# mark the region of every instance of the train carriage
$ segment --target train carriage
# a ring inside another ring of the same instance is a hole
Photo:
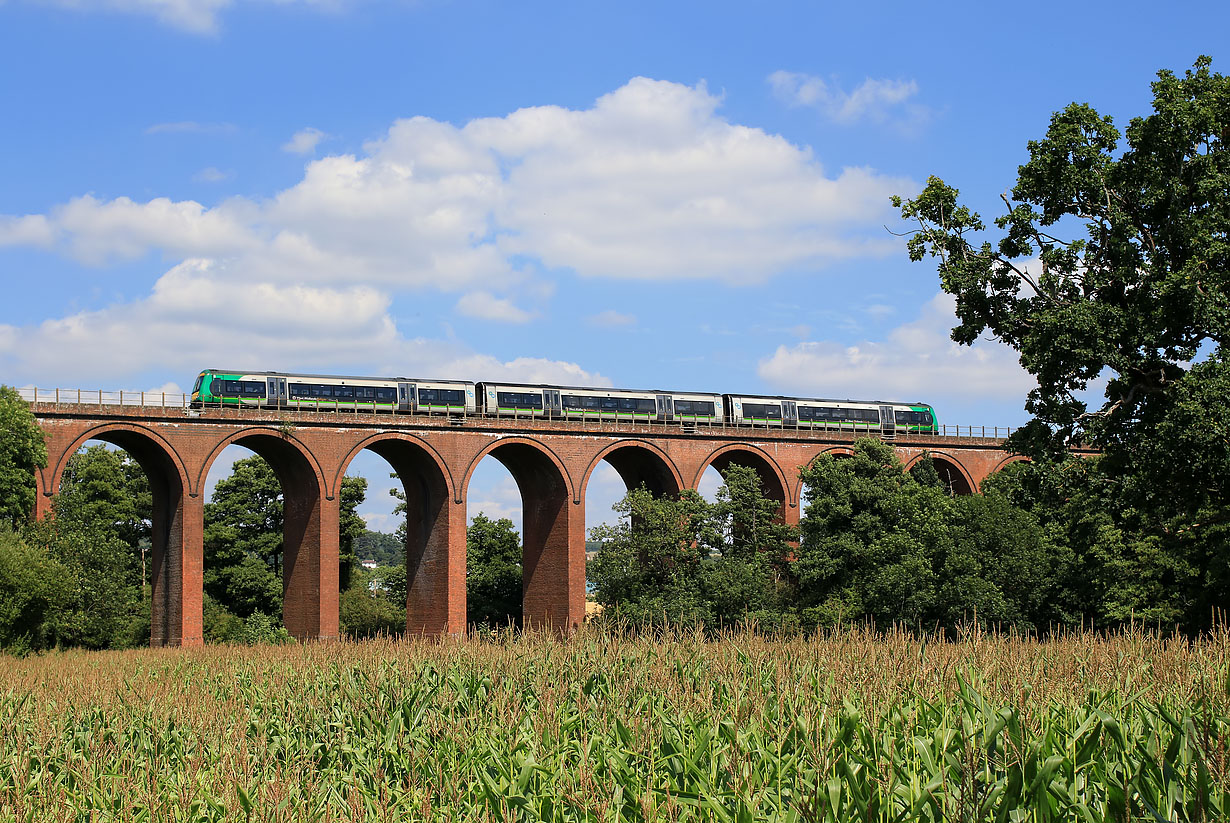
[[[735,425],[781,426],[799,428],[845,429],[855,431],[878,431],[889,434],[899,431],[934,433],[939,430],[933,407],[922,403],[907,404],[878,401],[858,401],[769,396],[725,395],[723,399],[728,420]]]
[[[654,422],[722,423],[723,418],[721,395],[713,394],[607,389],[529,384],[478,383],[478,388],[486,414],[568,419],[623,420]]]
[[[197,378],[191,397],[192,406],[249,406],[269,408],[376,411],[412,413],[473,414],[477,409],[474,382],[447,380],[414,380],[403,378],[379,378],[348,376],[214,370],[203,370]]]

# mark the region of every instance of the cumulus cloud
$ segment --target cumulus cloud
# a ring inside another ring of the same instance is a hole
[[[499,298],[486,291],[478,291],[463,295],[456,304],[456,311],[465,316],[494,321],[519,324],[528,322],[534,315],[517,307],[509,299]]]
[[[536,358],[521,358],[505,361],[474,352],[457,342],[403,337],[389,314],[389,296],[370,287],[328,288],[260,282],[238,282],[225,276],[224,265],[205,260],[187,260],[160,277],[150,297],[135,302],[71,315],[22,328],[0,325],[0,372],[35,376],[52,375],[63,385],[107,375],[110,380],[134,371],[159,370],[191,375],[203,367],[268,368],[293,372],[364,364],[375,373],[548,382],[577,382],[609,386],[609,380],[574,363]]]
[[[290,140],[281,147],[284,152],[303,155],[313,153],[320,141],[329,136],[317,128],[309,127],[296,132]]]
[[[0,246],[28,246],[49,247],[54,243],[55,229],[44,215],[5,216],[0,215]]]
[[[93,264],[159,249],[168,256],[232,257],[252,277],[305,279],[326,286],[342,277],[403,288],[430,286],[459,290],[525,279],[525,266],[543,270],[571,269],[581,276],[642,279],[715,279],[757,283],[781,271],[819,268],[833,260],[886,253],[896,245],[882,230],[890,194],[916,191],[916,183],[858,167],[828,173],[809,150],[761,130],[729,123],[716,113],[720,100],[703,87],[636,78],[583,111],[550,106],[521,109],[504,117],[476,119],[460,127],[421,116],[395,122],[383,139],[368,144],[363,155],[332,155],[310,162],[301,181],[264,202],[236,196],[211,209],[191,201],[76,198],[48,214],[39,242],[54,233],[69,253]]]
[[[829,341],[812,341],[779,347],[774,354],[761,360],[758,369],[760,376],[784,392],[819,397],[900,400],[931,400],[936,397],[1021,399],[1035,385],[1031,376],[1020,366],[1015,352],[998,342],[980,341],[970,348],[951,341],[949,331],[956,323],[954,298],[942,292],[928,302],[918,318],[891,330],[886,340],[847,345]]]
[[[780,70],[769,75],[768,81],[776,97],[789,106],[813,108],[818,110],[827,118],[840,124],[849,125],[864,120],[882,123],[893,117],[900,117],[914,125],[926,116],[926,109],[916,104],[907,105],[908,101],[918,93],[916,81],[867,78],[852,91],[846,92],[838,86],[817,76]]]
[[[883,232],[889,194],[915,192],[917,184],[860,167],[827,171],[809,149],[758,129],[730,123],[719,114],[720,99],[704,87],[635,78],[583,111],[544,105],[456,125],[419,116],[398,121],[360,153],[323,156],[308,163],[300,182],[265,199],[234,196],[210,207],[190,200],[76,197],[42,215],[0,216],[0,244],[51,248],[90,266],[160,254],[170,265],[145,299],[23,327],[23,361],[29,368],[60,362],[66,370],[109,362],[107,373],[165,365],[200,367],[200,360],[298,364],[403,363],[439,374],[473,367],[473,375],[565,383],[602,382],[576,364],[531,360],[497,361],[453,343],[406,339],[390,318],[388,302],[400,294],[428,289],[461,294],[456,309],[466,315],[524,323],[530,313],[495,294],[515,292],[548,300],[552,286],[542,278],[570,271],[582,277],[759,282],[780,272],[818,269],[835,260],[888,252],[896,243]],[[200,124],[161,124],[155,131],[188,131]],[[624,323],[623,316],[610,312],[595,322]],[[354,320],[339,328],[334,318],[343,314]]]

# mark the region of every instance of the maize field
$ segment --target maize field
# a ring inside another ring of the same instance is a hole
[[[571,639],[511,634],[443,641],[397,640],[92,653],[65,652],[24,659],[0,658],[0,821],[855,821],[1209,821],[1230,819],[1230,630],[1187,641],[1134,630],[1108,635],[1081,633],[1045,640],[973,632],[947,639],[850,628],[811,638],[773,639],[746,633],[713,638],[683,633],[633,637],[589,627]]]

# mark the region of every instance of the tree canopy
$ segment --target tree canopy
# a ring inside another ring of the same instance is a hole
[[[29,407],[14,388],[0,384],[0,522],[6,522],[13,526],[19,526],[29,519],[35,505],[36,491],[34,471],[47,466],[47,454],[44,438]]]
[[[991,232],[978,214],[960,202],[958,189],[933,176],[916,199],[893,198],[903,217],[916,226],[907,244],[911,259],[936,258],[942,289],[956,297],[955,341],[968,345],[986,332],[1020,352],[1020,362],[1037,380],[1025,403],[1034,419],[1010,438],[1009,447],[1039,464],[1013,473],[1022,481],[1011,490],[1016,503],[1062,534],[1095,585],[1102,574],[1129,575],[1135,588],[1100,583],[1119,594],[1105,602],[1111,620],[1141,615],[1194,627],[1205,625],[1230,594],[1230,374],[1230,78],[1211,71],[1211,59],[1203,56],[1181,77],[1163,70],[1152,85],[1152,113],[1132,119],[1124,131],[1087,104],[1074,103],[1054,115],[1044,138],[1028,143],[1029,156]],[[1101,458],[1073,470],[1067,450],[1078,443],[1100,450]],[[1104,396],[1094,403],[1086,397],[1099,388]]]

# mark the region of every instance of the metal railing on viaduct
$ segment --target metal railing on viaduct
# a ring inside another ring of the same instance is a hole
[[[585,592],[585,494],[593,470],[605,459],[631,489],[642,484],[659,496],[697,488],[706,469],[739,464],[756,469],[768,494],[781,502],[784,521],[798,523],[801,487],[798,471],[824,453],[849,454],[855,438],[882,432],[790,427],[755,428],[638,421],[549,420],[510,416],[396,415],[343,406],[331,411],[236,408],[192,409],[180,395],[32,390],[22,390],[47,438],[48,466],[37,473],[37,518],[47,516],[69,457],[90,439],[112,443],[128,452],[146,470],[152,488],[152,645],[202,644],[204,494],[210,468],[225,447],[240,444],[268,460],[281,482],[284,501],[284,623],[298,639],[338,636],[340,482],[353,458],[366,448],[385,458],[404,483],[407,505],[407,632],[429,635],[465,632],[466,501],[470,478],[481,460],[490,455],[509,469],[523,499],[523,624],[568,631],[583,620]],[[986,476],[1019,458],[1002,450],[1004,431],[964,427],[937,434],[898,433],[888,438],[906,466],[928,453],[955,493],[975,493]]]

